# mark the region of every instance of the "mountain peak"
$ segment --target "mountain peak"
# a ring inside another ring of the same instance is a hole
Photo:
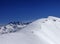
[[[18,25],[18,24],[15,23],[16,24],[12,23],[13,25],[8,24],[9,25],[3,26],[0,28],[0,33],[2,33],[3,32],[3,36],[0,36],[0,42],[1,44],[60,44],[60,22],[59,22],[60,21],[60,18],[57,17],[49,16],[48,18],[42,18],[42,19],[39,19],[31,23],[29,23],[29,25],[26,24],[24,22],[23,25],[21,24]],[[6,32],[9,33],[9,32],[14,32],[17,31],[16,33],[4,34],[4,33],[6,33]],[[3,42],[1,42],[2,40]],[[19,30],[18,29],[19,29]],[[20,30],[21,29],[21,30]],[[17,31],[18,30],[18,31]],[[19,30],[20,30],[20,31]],[[12,39],[11,38],[12,38]]]
[[[49,16],[48,19],[51,19],[60,20],[60,18],[52,16]]]

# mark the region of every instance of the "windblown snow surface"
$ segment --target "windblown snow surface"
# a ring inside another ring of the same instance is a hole
[[[55,17],[51,16],[47,17],[49,18],[45,18],[39,19],[26,26],[26,27],[14,33],[1,34],[0,37],[0,44],[60,44],[60,18]]]

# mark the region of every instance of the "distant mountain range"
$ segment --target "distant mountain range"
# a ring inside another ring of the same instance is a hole
[[[12,22],[8,23],[8,24],[4,26],[0,26],[0,34],[10,33],[15,32],[23,28],[32,22]]]

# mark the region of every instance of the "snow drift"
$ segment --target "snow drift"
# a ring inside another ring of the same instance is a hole
[[[23,28],[17,32],[13,33],[9,33],[1,35],[0,36],[0,43],[3,44],[60,44],[60,18],[51,16],[47,17],[49,18],[45,18],[39,19],[31,23],[24,28]],[[9,27],[9,26],[8,25],[8,27]]]

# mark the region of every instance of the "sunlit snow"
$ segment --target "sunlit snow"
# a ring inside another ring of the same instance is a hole
[[[49,18],[45,18],[39,19],[33,22],[28,25],[22,25],[24,26],[18,25],[16,29],[17,29],[17,30],[21,28],[18,27],[25,27],[20,30],[14,33],[15,32],[11,33],[1,34],[2,32],[4,30],[1,30],[5,28],[1,27],[0,33],[1,35],[0,36],[0,44],[60,44],[60,18],[51,16],[47,17]],[[15,29],[15,28],[12,27],[14,26],[6,25],[7,29],[7,33],[8,32],[11,30]]]

